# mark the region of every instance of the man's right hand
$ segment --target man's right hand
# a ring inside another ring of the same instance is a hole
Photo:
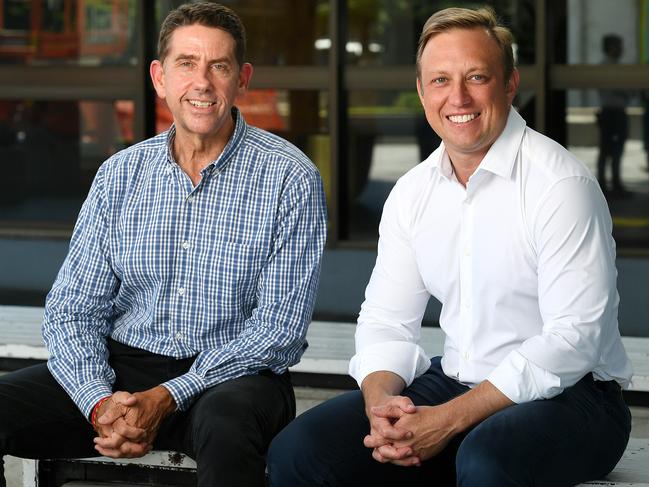
[[[136,401],[134,395],[121,391],[113,394],[101,404],[96,414],[97,419],[110,411],[110,416],[116,419],[109,423],[102,423],[96,422],[94,426],[100,438],[104,438],[103,447],[95,447],[102,455],[114,458],[135,458],[143,456],[150,451],[151,446],[146,440],[147,435],[145,430],[128,424],[125,419],[129,409]]]
[[[396,457],[404,460],[407,465],[419,465],[419,460],[413,457],[413,451],[409,448],[396,448],[392,443],[410,439],[413,432],[395,426],[396,421],[404,415],[414,413],[416,409],[410,398],[402,396],[388,396],[382,403],[370,406],[367,412],[370,423],[370,432],[364,439],[364,446],[373,449],[373,458],[381,463],[385,463],[392,460],[382,456],[378,449],[382,447],[384,451],[390,451],[392,459]],[[378,410],[384,413],[380,416],[373,413]]]
[[[364,439],[364,445],[373,450],[372,457],[382,463],[386,463],[396,458],[400,459],[402,465],[419,465],[419,459],[413,456],[413,452],[408,448],[396,448],[392,446],[394,442],[410,439],[412,432],[394,426],[397,420],[405,414],[410,414],[416,412],[416,407],[408,397],[398,395],[405,388],[405,382],[396,374],[385,371],[379,371],[369,375],[364,379],[361,387],[365,403],[365,409],[370,425],[370,432]],[[388,450],[391,454],[391,459],[385,457],[378,451],[381,446],[384,451]],[[380,417],[372,412],[379,408],[383,413]],[[390,414],[385,414],[386,410]]]

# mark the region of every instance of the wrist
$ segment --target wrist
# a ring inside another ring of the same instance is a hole
[[[112,396],[109,395],[102,398],[96,403],[91,412],[90,421],[91,425],[96,431],[98,427],[97,425],[97,421],[100,416],[99,412],[104,403],[109,400]]]
[[[172,413],[177,409],[177,405],[172,395],[168,389],[161,385],[155,388],[157,399],[159,404],[163,411],[165,416]]]

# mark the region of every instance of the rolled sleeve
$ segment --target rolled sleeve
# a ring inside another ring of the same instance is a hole
[[[421,347],[417,344],[406,342],[391,341],[378,343],[365,348],[351,359],[349,366],[349,373],[357,382],[360,387],[365,377],[374,372],[381,371],[387,371],[395,373],[403,379],[407,386],[411,384],[415,378],[423,374],[430,366],[430,361]]]
[[[560,378],[546,370],[535,365],[525,358],[517,351],[513,351],[491,372],[487,379],[491,383],[513,402],[521,403],[539,399],[548,399],[561,393],[563,389],[560,385]]]

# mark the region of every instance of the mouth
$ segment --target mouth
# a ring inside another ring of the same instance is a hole
[[[215,103],[216,102],[197,100],[188,100],[189,103],[193,106],[199,108],[208,108],[214,105]]]
[[[458,124],[462,124],[470,122],[480,116],[480,112],[479,112],[474,113],[457,115],[450,115],[446,117],[449,120],[454,123]]]

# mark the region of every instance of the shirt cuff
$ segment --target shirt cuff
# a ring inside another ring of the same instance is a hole
[[[175,402],[179,410],[185,411],[190,407],[193,402],[206,388],[204,380],[200,375],[190,371],[185,374],[175,378],[162,384],[160,384],[169,391]]]
[[[357,382],[360,387],[365,377],[374,372],[381,371],[388,371],[399,375],[405,382],[408,387],[415,378],[423,374],[430,366],[430,360],[422,348],[414,343],[399,341],[391,341],[373,344],[364,348],[353,356],[349,365],[349,373]]]
[[[107,384],[98,380],[94,380],[86,383],[72,394],[72,399],[78,407],[86,419],[90,421],[91,414],[94,407],[101,398],[112,395],[113,392]]]
[[[522,403],[540,399],[548,399],[561,393],[563,389],[560,385],[560,378],[526,359],[521,353],[514,350],[488,375],[487,380],[512,401],[516,403]]]

